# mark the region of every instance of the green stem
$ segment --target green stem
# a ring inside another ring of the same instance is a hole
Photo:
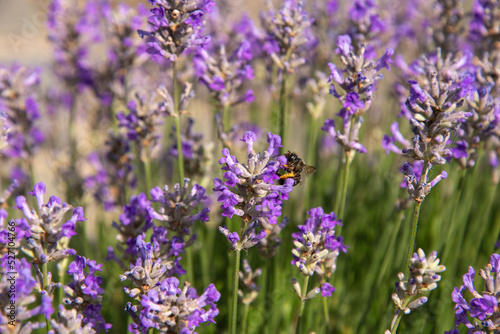
[[[242,322],[242,328],[241,332],[242,334],[246,334],[247,330],[247,325],[249,309],[249,305],[248,304],[244,304],[244,312]]]
[[[344,217],[347,192],[349,176],[350,168],[351,164],[353,160],[353,156],[352,152],[346,152],[346,161],[343,175],[342,190],[340,202],[339,208],[338,206],[337,211],[338,215],[337,218],[339,219],[343,219]],[[341,228],[340,227],[342,226],[339,226],[338,234],[340,235]]]
[[[405,269],[406,277],[409,277],[410,263],[412,256],[414,248],[419,217],[420,210],[423,199],[419,202],[415,201],[415,203],[411,227],[410,237],[406,265]],[[427,179],[427,175],[432,165],[427,161],[425,161],[419,183],[422,185]]]
[[[330,324],[328,308],[327,298],[322,298],[323,313],[326,325],[326,329],[327,328],[329,332],[331,331]]]
[[[239,278],[240,256],[240,251],[239,249],[235,251],[235,261],[233,277],[233,294],[232,309],[231,330],[231,334],[236,334],[237,317],[238,299],[238,288]]]
[[[176,62],[172,62],[173,73],[172,77],[173,83],[173,89],[174,109],[177,145],[178,159],[179,184],[181,187],[184,182],[184,159],[182,150],[181,129],[181,115],[179,109],[178,90],[178,86],[176,66]]]
[[[283,69],[282,74],[282,78],[280,95],[279,112],[279,134],[283,143],[286,142],[286,116],[287,118],[286,112],[287,90],[287,71]],[[284,150],[284,147],[280,147],[280,154],[283,154]]]
[[[229,107],[226,103],[223,108],[223,129],[227,134],[227,132],[230,128],[230,120]]]
[[[190,283],[194,284],[193,264],[193,251],[192,247],[188,247],[186,250],[187,262],[187,279]]]
[[[302,285],[301,301],[299,313],[296,327],[295,328],[295,333],[301,333],[304,331],[302,330],[303,324],[303,313],[305,306],[305,298],[307,294],[307,291],[309,279],[310,276],[305,276],[303,286]]]
[[[391,329],[391,334],[396,334],[401,320],[403,315],[404,315],[404,311],[403,313],[401,310],[397,310],[400,312],[397,315],[397,317],[394,323],[394,325]]]
[[[421,204],[423,202],[415,202],[413,216],[411,226],[411,233],[409,243],[407,258],[405,269],[406,275],[406,277],[409,277],[410,263],[413,253],[415,242],[417,229]]]
[[[151,188],[151,167],[150,160],[147,158],[142,160],[144,166],[145,178],[145,193],[147,197],[149,193]]]

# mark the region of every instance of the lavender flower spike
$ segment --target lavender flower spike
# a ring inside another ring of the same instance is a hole
[[[76,256],[76,260],[71,263],[68,268],[67,273],[73,277],[73,281],[63,288],[65,295],[63,299],[63,303],[78,311],[78,313],[84,316],[83,325],[91,324],[98,332],[102,330],[107,331],[112,327],[111,324],[107,324],[101,314],[102,303],[102,297],[104,290],[101,286],[103,282],[103,278],[95,275],[97,271],[101,271],[102,264],[98,264],[93,260],[89,260],[81,256]],[[87,267],[88,273],[85,270]]]
[[[411,257],[409,275],[408,279],[402,272],[397,275],[399,280],[396,284],[396,292],[392,295],[392,299],[397,309],[391,326],[395,325],[396,319],[404,314],[408,314],[415,309],[427,302],[428,298],[422,295],[422,293],[435,289],[442,276],[437,274],[446,270],[445,266],[439,264],[440,260],[437,256],[437,252],[432,252],[428,257],[421,248]],[[389,333],[394,329],[391,327],[391,330],[385,331]]]
[[[28,244],[28,248],[23,248],[27,254],[33,257],[35,263],[41,264],[62,259],[70,255],[75,255],[75,250],[67,248],[61,242],[61,238],[70,238],[76,234],[75,229],[76,223],[85,221],[84,213],[81,207],[74,208],[66,203],[62,203],[60,198],[52,195],[46,205],[43,198],[46,190],[45,184],[41,182],[35,185],[33,192],[29,193],[36,198],[39,213],[29,207],[24,196],[18,196],[16,199],[17,209],[21,210],[26,218],[22,218],[30,227],[30,237],[27,238]],[[63,220],[65,213],[72,210],[72,215],[70,219],[66,221]]]
[[[46,293],[42,293],[41,302],[38,306],[32,307],[37,298],[38,292],[37,280],[32,275],[32,268],[29,262],[24,258],[20,260],[16,259],[13,261],[5,254],[0,260],[0,297],[0,329],[0,333],[30,333],[36,329],[45,327],[45,323],[32,321],[35,316],[39,320],[38,315],[42,315],[49,320],[53,312],[52,303],[52,297]],[[15,304],[10,304],[14,300],[6,297],[13,294],[11,286],[13,281],[15,281]],[[17,275],[8,274],[8,272],[15,272]]]
[[[220,294],[212,283],[209,285],[201,296],[198,296],[194,288],[191,288],[189,282],[185,282],[182,289],[179,288],[179,280],[175,277],[165,279],[146,294],[142,295],[141,302],[142,310],[140,316],[141,322],[137,329],[144,329],[153,328],[170,333],[177,333],[188,334],[195,333],[195,329],[202,323],[215,323],[214,319],[219,313],[215,303],[220,299]]]
[[[152,198],[151,202],[160,204],[160,208],[157,210],[150,206],[148,210],[150,217],[163,223],[166,229],[176,233],[181,237],[192,235],[191,228],[196,221],[200,221],[205,222],[209,220],[208,213],[210,211],[206,206],[199,212],[195,213],[194,210],[197,205],[207,199],[205,195],[205,189],[197,184],[194,185],[190,191],[188,191],[189,179],[185,177],[184,184],[181,188],[179,184],[174,184],[174,192],[169,192],[168,186],[164,186],[163,190],[158,187],[153,188],[150,193]]]
[[[278,67],[290,72],[296,67],[305,63],[303,56],[306,51],[308,45],[315,41],[310,28],[313,21],[305,10],[303,2],[299,0],[284,0],[283,6],[278,10],[274,10],[270,1],[267,1],[268,11],[260,13],[261,21],[267,33],[266,39],[263,48],[270,56]]]
[[[271,224],[276,224],[277,219],[281,214],[281,208],[282,200],[288,200],[288,194],[292,189],[294,181],[290,179],[285,180],[284,185],[278,185],[274,182],[279,179],[277,172],[286,163],[286,159],[283,155],[277,158],[272,157],[281,145],[281,137],[268,132],[267,140],[269,145],[267,150],[262,153],[255,152],[253,147],[257,137],[253,132],[247,131],[241,140],[247,144],[248,154],[248,164],[239,163],[236,157],[232,156],[226,147],[222,152],[224,156],[219,160],[219,164],[223,165],[222,170],[226,171],[224,175],[224,182],[218,178],[214,179],[215,191],[219,196],[217,201],[222,202],[221,208],[223,211],[222,215],[230,218],[234,215],[241,217],[245,224],[249,223],[252,219],[264,217],[268,219]]]
[[[323,297],[331,296],[331,294],[335,289],[326,281],[336,269],[336,260],[341,250],[346,253],[347,249],[343,242],[343,238],[335,234],[335,226],[342,225],[333,212],[329,214],[325,214],[322,208],[318,207],[308,211],[310,218],[306,219],[304,225],[298,225],[299,232],[292,233],[295,247],[292,251],[293,256],[292,265],[296,266],[304,276],[313,276],[315,273],[319,275],[319,280],[322,286],[317,292],[321,291]],[[298,281],[294,281],[294,286],[301,300],[310,299],[303,296]]]
[[[500,255],[495,253],[491,255],[490,260],[485,268],[480,270],[479,274],[484,281],[484,288],[478,292],[474,285],[475,270],[470,266],[468,273],[463,275],[463,280],[464,284],[459,289],[455,287],[452,293],[452,299],[455,304],[456,322],[457,327],[461,324],[465,325],[468,329],[468,333],[487,333],[494,332],[496,328],[500,325],[499,320],[500,312],[498,306],[497,293],[500,287],[500,277],[499,273],[500,267]],[[468,302],[465,298],[464,291],[466,287],[473,296]]]
[[[203,24],[202,18],[206,13],[210,13],[215,2],[211,0],[188,0],[184,1],[170,0],[149,0],[154,7],[150,10],[151,14],[148,20],[150,27],[149,31],[137,30],[140,36],[146,39],[147,45],[146,52],[152,55],[153,59],[158,59],[165,58],[173,62],[189,47],[207,44],[209,38],[201,35]]]

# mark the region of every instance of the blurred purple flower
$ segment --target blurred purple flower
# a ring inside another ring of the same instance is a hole
[[[187,49],[194,46],[201,46],[207,43],[211,37],[202,36],[203,24],[202,17],[207,13],[211,12],[215,2],[211,0],[189,0],[181,2],[170,0],[164,0],[160,1],[149,1],[154,7],[150,10],[151,14],[147,20],[150,26],[148,30],[138,30],[139,35],[146,40],[147,47],[146,52],[152,55],[152,59],[158,59],[165,58],[173,62]]]
[[[74,279],[68,284],[63,287],[65,295],[63,299],[63,303],[71,308],[76,310],[84,316],[83,325],[90,323],[94,329],[98,332],[102,330],[106,332],[112,327],[111,324],[107,324],[101,314],[102,295],[104,294],[104,290],[101,286],[103,282],[102,277],[96,275],[96,271],[102,271],[102,265],[93,260],[89,260],[82,256],[76,256],[76,260],[69,264],[67,272]]]
[[[54,311],[52,304],[52,297],[45,291],[40,292],[37,280],[33,277],[31,264],[25,259],[17,259],[12,260],[12,256],[8,257],[5,253],[0,260],[0,295],[5,297],[0,299],[0,333],[11,333],[13,328],[16,333],[29,333],[37,329],[45,327],[45,322],[30,321],[31,318],[42,316],[49,320]],[[12,302],[15,301],[15,317],[12,316]],[[42,295],[38,302],[37,296]],[[31,304],[37,301],[35,306]],[[11,287],[14,283],[16,288]]]

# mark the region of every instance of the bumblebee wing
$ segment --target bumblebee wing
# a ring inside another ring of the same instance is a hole
[[[316,167],[311,166],[307,165],[306,165],[303,170],[304,170],[305,175],[308,176],[315,172],[317,170]]]

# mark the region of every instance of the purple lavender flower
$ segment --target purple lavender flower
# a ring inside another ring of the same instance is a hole
[[[111,134],[106,143],[107,148],[102,157],[96,151],[90,154],[89,159],[95,170],[95,174],[87,177],[85,180],[85,186],[88,191],[92,193],[98,203],[102,203],[105,210],[110,210],[118,206],[126,205],[125,190],[127,186],[135,189],[136,181],[136,176],[133,174],[134,168],[132,164],[133,158],[130,147],[129,142],[125,136]]]
[[[282,7],[278,10],[274,10],[270,2],[268,2],[268,12],[261,12],[260,16],[262,24],[267,33],[263,48],[279,68],[284,69],[289,73],[296,67],[305,63],[303,55],[307,48],[314,40],[310,27],[313,20],[309,16],[305,9],[302,1],[298,0],[285,0]]]
[[[437,284],[441,279],[440,273],[446,270],[445,266],[439,264],[440,260],[437,256],[437,252],[433,252],[427,257],[422,249],[418,249],[410,260],[409,277],[405,277],[403,273],[398,274],[398,280],[395,285],[396,292],[392,295],[392,299],[396,307],[396,312],[391,325],[394,326],[395,320],[401,313],[408,314],[415,309],[427,302],[428,298],[421,294],[437,288]],[[384,333],[390,332],[394,329],[392,328]]]
[[[112,259],[124,267],[135,260],[138,254],[136,248],[136,239],[141,235],[153,227],[153,222],[149,215],[148,208],[151,204],[147,199],[145,193],[139,193],[141,194],[131,196],[129,203],[123,207],[123,212],[119,217],[119,222],[113,222],[112,226],[119,231],[119,232],[116,238],[118,242],[116,248],[120,253],[119,257],[115,255],[114,249],[110,246],[108,249],[108,260]]]
[[[333,212],[329,214],[325,214],[322,208],[318,207],[308,211],[310,218],[307,218],[304,224],[298,226],[299,231],[292,234],[295,247],[292,251],[293,256],[292,265],[296,266],[304,276],[312,276],[315,272],[320,276],[320,280],[324,280],[324,277],[328,278],[336,269],[336,260],[341,250],[344,253],[348,250],[343,241],[343,237],[335,235],[335,226],[342,225]]]
[[[54,56],[55,60],[54,65],[54,70],[56,74],[63,82],[66,88],[70,93],[72,99],[75,99],[77,91],[92,84],[92,75],[88,59],[88,46],[93,44],[101,39],[99,28],[99,5],[98,1],[89,1],[86,7],[76,6],[70,1],[64,0],[53,0],[49,6],[48,21],[49,40],[52,42],[55,50]]]
[[[244,305],[248,305],[252,303],[257,297],[261,287],[256,284],[256,280],[261,276],[262,272],[260,268],[253,270],[250,266],[247,259],[243,259],[243,271],[239,271],[238,275],[239,277],[239,284],[238,295]]]
[[[202,208],[200,212],[195,212],[195,208],[201,201],[202,205],[207,198],[205,195],[205,189],[196,183],[189,192],[188,188],[190,180],[186,178],[182,187],[178,184],[174,184],[174,191],[171,193],[165,184],[163,190],[158,187],[153,188],[150,193],[152,198],[151,202],[160,204],[157,210],[150,206],[148,210],[150,217],[155,220],[160,221],[164,228],[174,233],[181,238],[188,236],[191,238],[196,238],[191,229],[196,221],[200,221],[205,222],[209,220],[208,214],[210,210],[206,207]]]
[[[214,319],[219,313],[215,303],[220,299],[220,294],[213,284],[209,285],[201,296],[197,295],[195,289],[190,287],[189,282],[185,282],[183,289],[179,289],[179,280],[174,277],[165,279],[158,285],[141,298],[141,304],[144,308],[141,312],[141,322],[142,328],[154,328],[164,331],[183,333],[194,333],[194,330],[202,323],[215,323]]]
[[[160,136],[157,131],[163,123],[160,119],[160,110],[150,101],[144,97],[143,97],[136,93],[135,99],[130,100],[127,104],[128,112],[127,114],[120,112],[115,115],[119,123],[119,127],[125,132],[129,142],[134,143],[141,159],[141,161],[148,161],[158,150],[157,146]]]
[[[327,297],[331,295],[335,288],[326,281],[336,269],[336,261],[340,251],[346,252],[347,248],[343,242],[343,237],[335,235],[335,226],[342,225],[336,217],[335,213],[325,214],[322,208],[313,208],[308,211],[310,218],[306,219],[304,225],[298,225],[299,232],[292,233],[295,248],[292,251],[293,259],[291,263],[298,268],[301,274],[308,277],[318,274],[318,278],[321,288],[317,287],[312,289],[304,295],[298,279],[292,278],[292,282],[294,290],[302,301],[310,299],[314,297],[321,292],[323,297]]]
[[[21,210],[26,218],[22,218],[30,227],[29,236],[26,238],[27,246],[26,252],[34,258],[34,262],[38,264],[42,264],[63,259],[71,255],[75,255],[76,251],[66,247],[60,242],[62,238],[70,238],[76,234],[75,229],[76,223],[85,221],[84,213],[81,207],[74,208],[66,203],[62,203],[61,199],[56,196],[51,196],[46,204],[43,199],[46,189],[45,184],[41,182],[34,186],[33,192],[30,192],[36,199],[38,210],[30,209],[24,196],[17,196],[16,201],[17,209]],[[68,220],[63,219],[64,214],[72,210],[72,217]]]
[[[136,251],[138,255],[136,259],[135,263],[130,263],[130,269],[120,276],[121,281],[130,280],[134,286],[132,288],[124,287],[124,291],[130,297],[135,299],[137,297],[146,293],[157,285],[167,271],[167,269],[160,258],[155,257],[154,251],[155,247],[150,243],[145,242],[143,236],[139,236],[136,240]],[[131,313],[133,318],[138,315],[135,313]]]
[[[282,156],[273,158],[281,144],[281,137],[268,132],[267,140],[269,145],[267,150],[261,154],[255,152],[253,147],[257,137],[253,132],[247,131],[241,140],[246,143],[248,151],[248,164],[242,164],[225,148],[222,152],[224,156],[218,162],[223,166],[225,182],[218,178],[214,179],[215,191],[218,195],[218,201],[221,202],[222,215],[230,218],[234,215],[241,217],[244,223],[248,224],[252,219],[264,217],[268,219],[271,224],[276,224],[277,219],[281,214],[281,202],[288,199],[288,194],[292,189],[294,181],[288,178],[283,185],[275,185],[275,181],[279,179],[278,172],[286,162],[286,158]]]
[[[479,273],[484,281],[484,289],[480,289],[481,293],[475,289],[474,282],[475,270],[470,266],[468,273],[464,274],[463,279],[464,284],[459,289],[455,287],[452,293],[452,299],[455,304],[456,322],[457,327],[461,324],[465,324],[468,333],[485,333],[490,332],[499,326],[498,314],[498,301],[496,295],[498,288],[498,275],[500,267],[500,255],[493,253],[489,262],[483,271],[482,268]],[[472,298],[468,302],[465,296],[465,287],[472,294]],[[473,321],[477,319],[481,321]]]
[[[366,59],[375,59],[377,55],[377,50],[382,43],[381,41],[381,37],[388,29],[389,23],[382,17],[380,9],[373,0],[358,0],[353,2],[352,7],[349,8],[348,13],[350,24],[350,28],[347,33],[353,41],[353,45],[356,51],[359,51],[363,46],[365,50],[364,54]]]
[[[93,334],[97,332],[93,327],[92,323],[83,324],[85,318],[74,309],[65,309],[63,305],[59,305],[59,309],[57,319],[52,319],[50,322],[52,329],[47,333],[51,334],[55,334],[75,332],[82,334]]]
[[[322,129],[331,135],[338,143],[344,147],[346,153],[352,156],[356,150],[361,153],[366,153],[366,149],[363,145],[359,143],[359,132],[363,119],[362,115],[370,108],[373,98],[373,94],[376,82],[383,77],[380,71],[384,68],[390,69],[389,65],[393,62],[390,57],[395,53],[392,49],[387,49],[384,55],[376,60],[367,60],[365,56],[365,47],[362,45],[358,51],[354,51],[351,39],[348,35],[338,36],[336,53],[340,54],[340,59],[345,66],[344,70],[338,69],[335,64],[329,63],[330,73],[331,71],[329,82],[331,82],[330,93],[341,102],[343,106],[337,115],[341,117],[343,123],[343,127],[341,131],[335,129],[335,122],[331,119],[327,119]],[[343,93],[337,91],[336,84],[342,89]]]
[[[44,135],[36,124],[41,116],[35,93],[40,83],[40,69],[30,70],[18,65],[14,65],[9,68],[4,67],[0,67],[0,131],[2,139],[0,141],[0,148],[1,154],[10,158],[20,158],[30,162],[38,148],[40,147],[44,140]]]
[[[193,60],[195,69],[195,74],[199,79],[201,83],[205,85],[216,99],[222,110],[244,102],[248,103],[252,102],[255,98],[252,90],[247,90],[243,93],[241,90],[244,82],[254,78],[254,72],[251,63],[253,56],[250,42],[243,40],[237,48],[228,55],[224,44],[218,45],[214,45],[211,52],[205,49],[198,49]]]
[[[169,59],[172,63],[176,61],[179,55],[183,53],[188,47],[205,45],[210,38],[201,35],[203,25],[202,18],[205,14],[210,12],[215,3],[210,0],[203,0],[199,1],[191,0],[181,2],[170,0],[155,0],[150,2],[154,7],[150,10],[151,14],[148,19],[149,26],[149,31],[137,30],[140,36],[146,39],[147,47],[146,52],[152,55],[152,59],[159,59],[164,58]]]
[[[76,259],[69,266],[67,272],[74,279],[68,284],[63,287],[65,295],[63,299],[63,303],[76,310],[84,316],[83,323],[85,325],[90,323],[94,329],[98,332],[102,330],[106,332],[112,327],[111,324],[107,324],[101,314],[102,295],[104,294],[104,290],[101,286],[103,282],[102,277],[96,275],[96,271],[101,271],[102,264],[98,264],[94,261],[81,256],[76,256]],[[87,269],[88,273],[84,270]]]
[[[487,51],[492,51],[492,49],[497,37],[495,36],[494,31],[498,31],[499,27],[499,23],[498,18],[499,18],[498,5],[495,0],[477,0],[473,2],[472,14],[472,18],[470,22],[469,33],[468,39],[476,46],[479,55]]]
[[[126,103],[131,85],[127,76],[132,70],[138,59],[145,51],[144,45],[137,35],[136,31],[144,26],[148,12],[145,6],[139,4],[137,10],[121,2],[114,11],[110,3],[104,2],[101,9],[103,18],[107,21],[107,41],[109,45],[107,52],[107,63],[95,71],[92,89],[99,98],[102,104],[109,106],[115,97]]]
[[[399,131],[397,123],[393,123],[391,127],[393,135],[384,137],[382,144],[386,152],[391,151],[405,155],[413,161],[424,161],[424,166],[421,178],[417,178],[409,167],[403,169],[406,177],[407,188],[411,196],[415,201],[420,202],[424,199],[434,185],[447,176],[444,171],[428,185],[428,174],[433,165],[443,165],[454,154],[448,147],[452,133],[474,113],[467,111],[459,109],[464,105],[466,99],[473,91],[471,84],[471,77],[465,73],[469,62],[469,58],[460,54],[453,56],[449,54],[444,60],[441,56],[441,49],[435,53],[428,56],[423,56],[406,69],[407,75],[415,75],[417,80],[409,80],[410,88],[410,95],[407,99],[405,104],[414,136],[411,141],[406,140]],[[401,143],[404,147],[400,152],[395,142]]]
[[[52,307],[52,297],[42,290],[40,303],[36,306],[32,305],[36,300],[38,294],[34,291],[39,291],[37,281],[32,275],[32,268],[29,262],[24,259],[19,260],[17,259],[13,260],[6,255],[3,255],[0,261],[0,294],[3,298],[0,298],[0,332],[5,333],[29,333],[37,329],[45,327],[45,323],[29,320],[42,314],[48,320],[54,311]],[[11,284],[15,284],[15,293],[12,294]],[[11,300],[15,300],[15,305],[11,304]]]
[[[140,237],[137,242],[140,256],[135,265],[131,265],[131,270],[120,277],[122,281],[128,279],[134,284],[134,288],[125,287],[125,292],[135,300],[140,300],[140,304],[129,302],[126,309],[133,319],[132,329],[146,331],[149,327],[170,332],[191,333],[201,323],[208,321],[212,322],[218,311],[214,303],[221,297],[212,283],[199,298],[195,290],[189,287],[189,283],[185,282],[184,290],[178,289],[179,281],[176,277],[165,277],[167,269],[162,263],[161,259],[155,257],[153,244],[145,243]],[[206,306],[210,306],[207,311]]]

